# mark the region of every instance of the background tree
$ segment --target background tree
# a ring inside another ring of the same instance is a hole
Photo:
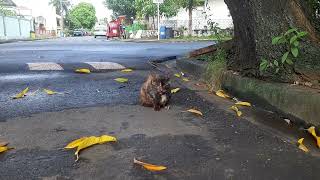
[[[192,21],[193,13],[193,9],[194,9],[199,6],[203,6],[205,2],[205,0],[177,0],[178,5],[184,8],[188,11],[189,15],[189,24],[188,22],[189,35],[192,35],[192,26],[193,22]]]
[[[138,19],[139,18],[144,18],[148,21],[149,21],[149,17],[153,17],[153,25],[154,24],[155,24],[154,20],[155,18],[154,17],[157,16],[157,4],[153,3],[153,0],[135,0],[135,7]],[[172,17],[176,15],[177,15],[179,9],[179,5],[177,4],[175,0],[165,0],[163,4],[160,5],[160,15],[167,17]]]
[[[69,0],[50,0],[49,3],[49,5],[54,6],[56,9],[57,15],[58,13],[61,17],[63,14],[63,12],[67,13],[71,5],[71,4]],[[62,5],[62,10],[61,8]]]
[[[94,26],[97,20],[96,16],[96,12],[94,7],[92,4],[83,2],[81,3],[80,3],[73,8],[72,8],[68,17],[68,21],[70,21],[70,24],[72,28],[79,28],[92,29]]]
[[[56,9],[56,13],[60,15],[61,17],[61,27],[62,31],[64,30],[65,18],[64,16],[68,13],[69,8],[71,5],[70,1],[66,0],[50,0],[49,3],[49,5],[54,6]]]
[[[153,3],[153,0],[135,0],[135,6],[136,12],[138,17],[144,17],[149,16],[147,17],[157,16],[157,4]],[[163,4],[160,5],[160,15],[168,17],[172,17],[176,15],[177,15],[179,8],[180,8],[178,3],[174,0],[165,0]]]
[[[2,4],[4,3],[3,0],[0,0],[0,14],[7,16],[16,16],[16,12],[8,9],[3,6]]]
[[[292,67],[291,72],[293,76],[286,80],[281,80],[292,82],[300,78],[307,81],[316,81],[320,82],[320,63],[319,59],[320,55],[320,31],[316,28],[316,24],[319,24],[317,20],[319,17],[319,6],[313,6],[310,1],[302,0],[250,0],[224,0],[228,7],[233,18],[234,28],[234,42],[229,54],[228,68],[239,72],[244,75],[253,76],[260,76],[259,67],[262,58],[272,59],[276,57],[280,57],[285,51],[285,47],[281,48],[277,46],[272,45],[271,41],[273,37],[275,37],[285,32],[290,28],[295,27],[302,31],[307,31],[308,33],[307,39],[299,43],[299,48],[300,50],[299,57]],[[319,1],[317,0],[317,5]]]
[[[129,18],[134,17],[136,16],[135,1],[136,0],[105,0],[105,2],[104,3],[107,8],[113,10],[113,12],[114,16],[125,15]]]

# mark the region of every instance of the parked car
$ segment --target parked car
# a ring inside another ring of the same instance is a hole
[[[107,27],[103,25],[98,25],[100,26],[96,26],[94,29],[94,36],[95,38],[99,36],[101,36],[106,37],[107,33]]]
[[[73,32],[73,36],[84,36],[84,32],[81,30],[74,30]]]

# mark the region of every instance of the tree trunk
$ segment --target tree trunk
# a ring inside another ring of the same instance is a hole
[[[233,18],[235,34],[234,35],[234,46],[229,58],[228,67],[233,70],[238,71],[245,75],[259,76],[259,65],[262,58],[273,59],[280,57],[280,59],[285,50],[271,44],[272,37],[277,36],[285,32],[292,27],[296,27],[309,33],[308,40],[302,42],[300,49],[300,54],[294,66],[294,71],[305,78],[312,80],[320,80],[320,62],[318,57],[320,56],[319,37],[319,33],[314,27],[310,17],[310,13],[307,13],[304,0],[224,0],[228,7]]]
[[[193,9],[191,5],[190,5],[188,9],[189,13],[189,17],[188,26],[189,26],[188,31],[189,29],[188,35],[191,36],[192,36],[192,30],[193,32],[192,26],[193,22],[192,24],[193,13]]]

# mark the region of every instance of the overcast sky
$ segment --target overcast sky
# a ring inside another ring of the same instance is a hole
[[[12,0],[19,6],[24,6],[32,9],[33,11],[33,15],[35,16],[39,16],[48,13],[47,11],[52,7],[49,7],[48,2],[51,0]],[[104,0],[70,0],[73,5],[75,5],[81,2],[86,2],[90,3],[94,5],[96,9],[96,15],[98,19],[98,20],[103,18],[108,17],[109,18],[112,13],[113,12],[109,10],[103,5]]]

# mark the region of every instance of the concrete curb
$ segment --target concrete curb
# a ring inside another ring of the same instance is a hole
[[[215,41],[213,40],[208,39],[200,40],[191,40],[175,39],[166,39],[162,40],[152,39],[127,39],[125,40],[120,40],[118,41],[127,42],[144,43],[179,43],[192,42],[209,41]]]
[[[320,126],[320,93],[319,91],[298,86],[293,86],[281,83],[271,83],[251,78],[243,77],[234,74],[230,72],[226,72],[223,76],[222,85],[223,88],[233,95],[241,99],[251,102],[268,110],[274,111],[278,113],[286,115],[286,117],[293,117],[312,125]],[[176,62],[177,68],[188,74],[190,74],[197,79],[203,79],[203,74],[206,70],[206,63],[198,60],[181,59]]]
[[[184,72],[191,75],[197,79],[202,79],[204,75],[206,68],[206,63],[201,61],[198,61],[194,59],[184,58],[180,59],[177,59],[176,62],[176,66]]]

